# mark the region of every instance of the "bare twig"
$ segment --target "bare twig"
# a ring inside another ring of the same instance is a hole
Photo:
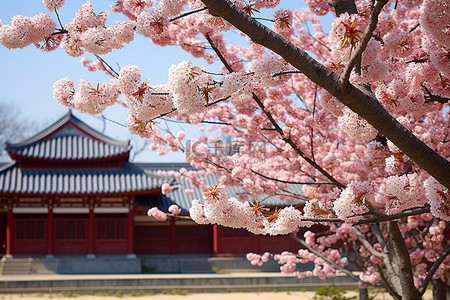
[[[95,56],[102,64],[103,69],[111,76],[117,78],[119,77],[119,73],[114,70],[103,58],[96,54],[94,54]]]
[[[280,135],[281,139],[290,145],[296,152],[300,156],[308,163],[311,165],[323,175],[333,183],[341,189],[345,188],[345,186],[337,180],[330,174],[315,162],[304,154],[304,152],[288,137],[286,137],[282,129],[273,117],[270,112],[268,112],[261,100],[253,92],[253,99],[255,100],[262,111],[270,121]]]
[[[209,43],[216,54],[227,69],[231,74],[234,71],[230,65],[228,63],[222,54],[220,50],[216,47],[211,38],[208,33],[207,35],[206,33],[205,37]]]
[[[332,261],[325,256],[321,253],[316,250],[309,245],[303,240],[292,234],[289,235],[293,238],[293,239],[301,244],[311,252],[317,256],[321,258],[336,269],[340,270],[341,271],[346,274],[355,281],[357,282],[361,282],[362,281],[349,270],[344,267],[343,267]]]
[[[340,78],[341,84],[346,85],[349,83],[349,80],[352,69],[359,60],[368,43],[371,38],[376,27],[378,22],[378,17],[381,11],[384,6],[389,0],[378,0],[371,13],[369,26],[366,29],[361,39],[345,69],[343,73]]]
[[[282,180],[265,175],[252,169],[250,169],[250,171],[266,179],[267,179],[283,183],[292,184],[311,185],[334,185],[334,183],[328,182],[299,182]]]
[[[168,21],[172,22],[175,21],[179,19],[195,13],[196,13],[209,9],[206,7],[201,8],[196,10],[189,11],[185,13],[173,18]]]
[[[60,26],[61,26],[61,30],[64,31],[65,31],[64,27],[60,19],[60,17],[56,8],[54,10],[58,21]]]

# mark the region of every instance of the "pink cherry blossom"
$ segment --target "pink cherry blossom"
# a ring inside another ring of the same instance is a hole
[[[176,205],[175,204],[170,206],[169,206],[168,210],[171,214],[176,215],[180,214],[181,212],[181,208],[180,208]]]
[[[167,215],[156,207],[153,207],[148,210],[147,215],[156,219],[159,221],[166,221],[167,219]]]
[[[44,5],[48,10],[53,11],[58,9],[62,7],[63,6],[65,1],[63,0],[42,0],[42,1]]]

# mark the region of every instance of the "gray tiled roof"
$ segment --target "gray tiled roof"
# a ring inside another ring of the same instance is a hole
[[[170,182],[174,179],[169,176],[160,176],[146,173],[141,169],[131,164],[126,163],[123,168],[74,169],[24,169],[18,168],[16,162],[12,162],[0,168],[0,194],[6,195],[9,194],[35,195],[40,194],[62,194],[67,195],[90,194],[111,194],[134,193],[145,192],[150,190],[159,189],[163,183]]]
[[[86,136],[57,136],[40,143],[35,143],[25,147],[8,148],[9,152],[22,156],[45,159],[68,160],[93,159],[105,158],[124,154],[129,151],[129,147],[122,147],[114,145],[102,143]]]
[[[197,199],[203,202],[203,192],[200,188],[196,187],[188,180],[182,177],[181,177],[173,181],[172,185],[180,185],[182,189],[175,189],[164,197],[168,198],[162,200],[167,206],[161,205],[160,209],[167,210],[168,206],[172,204],[176,204],[185,211],[188,211],[192,204],[192,199]],[[290,204],[295,205],[305,202],[300,199],[296,199],[288,203],[282,200],[277,195],[263,195],[256,196],[257,201],[268,207],[283,207]],[[166,171],[173,170],[177,171],[181,168],[194,169],[185,163],[170,163],[170,165],[154,164],[140,164],[141,167],[145,169],[150,173],[155,173],[159,170],[164,170]],[[226,191],[229,197],[234,197],[239,199],[239,195],[244,193],[242,186],[226,186]],[[212,187],[219,183],[218,175],[212,174],[204,176],[205,184]],[[288,191],[299,195],[303,195],[302,189],[302,185],[298,185],[290,184]],[[245,201],[253,202],[253,197],[249,196]],[[190,194],[185,193],[186,188],[194,192]]]
[[[117,141],[110,138],[93,129],[74,116],[70,112],[47,128],[35,135],[19,143],[8,143],[6,148],[12,158],[27,157],[36,159],[65,160],[75,160],[98,159],[118,156],[127,155],[131,148],[128,142]]]

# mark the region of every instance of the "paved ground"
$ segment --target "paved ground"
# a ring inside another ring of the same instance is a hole
[[[75,294],[64,296],[60,294],[0,294],[0,300],[44,300],[48,299],[75,300],[116,300],[120,299],[127,300],[231,300],[229,299],[238,300],[244,299],[247,300],[308,300],[313,299],[314,292],[270,292],[252,293],[205,293],[181,295],[163,295],[159,294],[155,295],[147,295],[139,296],[123,295],[119,294],[110,296],[76,295]],[[392,299],[388,294],[378,294],[375,300],[387,300]],[[423,300],[432,300],[432,296],[430,291],[428,291],[423,298]],[[357,296],[356,292],[348,292],[345,297]]]

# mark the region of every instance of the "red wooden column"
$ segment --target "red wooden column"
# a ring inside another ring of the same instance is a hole
[[[213,227],[213,254],[215,255],[219,253],[219,229],[217,224],[214,224]]]
[[[170,232],[169,237],[170,235],[170,254],[176,254],[176,242],[177,244],[176,237],[176,229],[175,218],[170,218],[170,229],[169,227]]]
[[[136,256],[134,253],[134,211],[132,205],[130,205],[129,210],[127,221],[127,225],[128,233],[127,238],[128,236],[127,243],[127,257],[130,258],[135,258]]]
[[[89,204],[88,225],[88,237],[87,235],[88,243],[88,252],[87,257],[90,258],[95,258],[94,244],[95,232],[95,226],[94,205],[94,199],[89,199]]]
[[[7,217],[6,236],[6,246],[5,253],[6,257],[12,257],[13,255],[13,241],[14,221],[14,217],[12,207],[12,203],[8,206]]]
[[[54,254],[54,249],[55,231],[55,227],[53,209],[53,204],[51,200],[50,199],[48,205],[47,226],[47,252],[46,257],[49,258],[53,258]]]

